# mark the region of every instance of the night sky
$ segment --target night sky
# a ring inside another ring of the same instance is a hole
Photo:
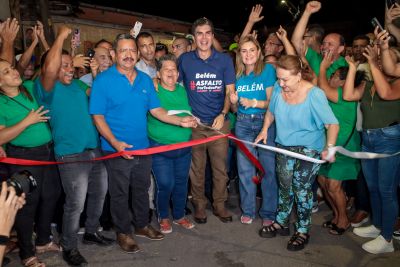
[[[285,7],[280,4],[280,0],[266,0],[262,1],[252,0],[189,0],[183,1],[165,0],[161,1],[147,0],[134,1],[120,0],[86,0],[81,2],[130,10],[137,12],[156,15],[189,22],[192,22],[198,18],[203,16],[207,17],[213,21],[216,27],[220,28],[232,33],[241,32],[246,22],[252,6],[259,3],[264,6],[263,15],[265,16],[262,22],[257,23],[256,28],[261,29],[264,25],[268,28],[279,26],[280,24],[285,27],[294,26],[297,20],[293,21],[291,16]],[[384,0],[321,0],[322,5],[322,9],[311,17],[310,23],[318,23],[331,28],[337,25],[341,32],[348,40],[358,34],[368,32],[372,30],[370,20],[376,16],[383,25],[384,21]],[[304,10],[305,4],[308,0],[290,0],[294,5],[300,7],[300,11]],[[347,22],[346,26],[342,25]]]

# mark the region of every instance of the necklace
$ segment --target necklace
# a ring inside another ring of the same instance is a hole
[[[373,108],[373,104],[375,93],[376,93],[374,85],[373,87],[372,85],[370,89],[369,91],[370,91],[371,99],[370,106],[372,110]]]

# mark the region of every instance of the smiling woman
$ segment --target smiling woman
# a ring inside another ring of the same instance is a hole
[[[49,118],[47,115],[48,111],[39,106],[32,94],[32,88],[27,89],[22,86],[22,81],[18,72],[6,61],[0,59],[0,145],[5,145],[7,156],[17,158],[46,161],[51,161],[53,158],[53,152],[52,137],[47,122]],[[36,215],[40,217],[37,224],[36,241],[37,248],[44,247],[59,248],[50,241],[50,224],[58,197],[60,190],[60,186],[58,180],[53,175],[52,167],[46,166],[37,166],[9,165],[10,171],[12,173],[24,170],[30,171],[37,182],[37,189],[26,195],[26,200],[27,204],[21,209],[17,215],[15,223],[15,227],[18,237],[18,245],[20,249],[20,256],[23,266],[29,262],[36,262],[38,266],[43,266],[39,261],[35,255],[35,247],[33,246],[32,239],[34,220],[36,211],[45,211],[37,214]],[[41,189],[44,185],[51,192],[45,192]],[[39,203],[39,199],[44,200]]]
[[[172,212],[174,223],[188,229],[194,228],[194,224],[185,217],[186,197],[187,196],[189,171],[191,160],[191,148],[185,148],[177,150],[152,155],[152,167],[156,183],[157,190],[156,205],[160,227],[160,231],[165,234],[172,232],[172,228],[169,218],[169,203],[172,203]],[[158,85],[157,94],[161,102],[161,106],[167,110],[184,110],[191,111],[188,100],[185,88],[178,83],[178,72],[176,58],[172,54],[168,54],[161,57],[157,63],[157,76],[161,82]],[[150,114],[148,117],[148,130],[151,146],[157,146],[188,141],[193,131],[189,128],[184,128],[166,123],[157,119]],[[183,113],[178,116],[188,116]]]

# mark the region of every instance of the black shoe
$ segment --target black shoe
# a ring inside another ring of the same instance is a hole
[[[69,265],[74,266],[87,266],[88,264],[88,263],[84,257],[82,256],[78,250],[79,249],[72,249],[70,250],[64,250],[63,253],[63,258]]]
[[[87,233],[84,234],[82,242],[85,244],[95,244],[101,246],[108,246],[112,244],[115,240],[106,237],[97,232],[93,234]]]

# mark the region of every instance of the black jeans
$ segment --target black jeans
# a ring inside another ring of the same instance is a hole
[[[18,245],[20,249],[19,254],[22,260],[26,259],[35,255],[35,249],[32,240],[33,228],[35,222],[36,230],[36,245],[43,245],[50,242],[51,228],[50,226],[54,215],[56,204],[61,192],[61,186],[59,176],[55,166],[34,166],[10,165],[10,174],[23,170],[27,170],[32,173],[37,182],[37,188],[30,193],[26,195],[26,203],[23,207],[17,214],[15,222],[15,228],[17,232],[18,240]],[[53,147],[50,143],[40,146],[31,148],[23,147],[19,147],[8,144],[6,150],[9,157],[35,160],[50,161],[54,160]]]
[[[119,157],[111,159],[105,161],[109,177],[109,187],[111,210],[112,217],[116,233],[130,234],[132,232],[131,227],[131,221],[132,221],[136,229],[145,227],[148,223],[149,213],[149,197],[148,192],[150,184],[150,178],[152,162],[151,156],[134,156],[134,158],[130,160]],[[130,220],[129,203],[130,198],[133,218]]]

